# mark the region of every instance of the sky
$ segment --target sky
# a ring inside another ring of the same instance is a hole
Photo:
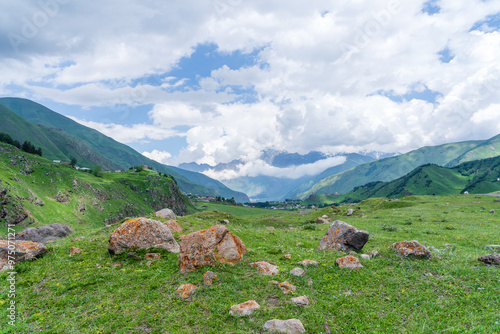
[[[171,165],[192,162],[214,165],[240,159],[242,166],[234,176],[268,173],[279,176],[288,171],[265,166],[259,158],[262,151],[269,148],[304,154],[313,150],[333,155],[342,152],[406,152],[424,146],[476,139],[487,139],[500,133],[500,1],[494,0],[367,0],[255,1],[232,0],[196,1],[150,0],[138,1],[116,0],[87,1],[65,0],[16,1],[0,0],[0,95],[29,98],[132,147],[150,158]]]

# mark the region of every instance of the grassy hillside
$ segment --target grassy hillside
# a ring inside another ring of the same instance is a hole
[[[497,244],[500,239],[499,217],[487,212],[492,209],[500,210],[500,205],[488,196],[423,196],[392,202],[382,199],[370,199],[360,204],[354,215],[347,217],[345,205],[335,216],[331,208],[313,211],[262,210],[206,203],[206,211],[183,217],[178,221],[185,229],[182,235],[214,225],[224,218],[230,221],[228,228],[242,239],[248,250],[242,262],[233,267],[226,265],[213,265],[182,275],[179,270],[178,255],[158,250],[162,257],[148,266],[143,258],[146,251],[139,251],[135,259],[125,255],[112,256],[107,252],[108,238],[118,225],[91,229],[81,229],[73,236],[85,236],[82,240],[71,242],[69,238],[49,243],[46,255],[39,259],[16,266],[16,304],[18,316],[15,328],[2,323],[3,333],[199,333],[261,333],[266,320],[298,318],[309,333],[499,333],[500,329],[500,275],[498,268],[485,266],[476,259],[491,252],[484,249],[484,245]],[[323,215],[343,221],[370,232],[370,239],[360,253],[377,249],[382,256],[368,260],[361,260],[364,268],[355,270],[339,269],[333,262],[344,253],[314,251],[329,225],[310,224],[311,220]],[[407,239],[418,241],[431,249],[431,260],[400,259],[390,248],[391,243]],[[228,314],[230,306],[253,299],[262,306],[249,317],[235,318]],[[7,273],[0,273],[0,319],[6,319],[9,302]],[[280,275],[272,277],[260,275],[249,263],[264,260],[279,265]],[[304,259],[319,261],[318,267],[309,267],[304,277],[293,277],[288,272]],[[195,283],[198,287],[188,301],[176,296],[175,289],[183,283]],[[271,280],[288,281],[298,288],[292,295],[284,295]],[[215,272],[219,278],[212,287],[203,287],[202,276],[208,270]],[[306,294],[312,304],[305,308],[294,306],[290,298]],[[69,250],[73,245],[84,251],[70,258]]]
[[[343,194],[349,192],[355,187],[376,181],[380,181],[387,182],[403,176],[410,172],[419,166],[430,163],[442,166],[448,165],[459,157],[467,158],[463,155],[479,147],[489,141],[465,141],[467,142],[454,143],[431,147],[424,147],[414,151],[394,157],[379,160],[360,165],[341,173],[330,176],[319,181],[308,190],[295,195],[296,198],[304,199],[313,194],[331,194],[338,193]]]
[[[30,100],[18,98],[0,98],[0,112],[3,119],[10,119],[14,121],[4,122],[0,129],[9,134],[15,139],[22,136],[22,141],[29,140],[37,146],[41,146],[45,157],[69,162],[74,156],[82,167],[92,167],[99,164],[106,170],[127,169],[132,166],[144,164],[152,167],[158,171],[174,176],[182,192],[201,195],[222,196],[229,198],[233,197],[239,202],[245,202],[249,201],[248,197],[244,194],[230,189],[220,182],[198,173],[187,172],[164,165],[145,157],[128,146],[120,143],[111,138],[106,136],[95,130],[84,126],[41,105]]]
[[[447,166],[454,166],[464,162],[485,159],[493,157],[500,155],[500,135],[499,135],[485,141],[476,147],[466,152],[456,159],[450,162]]]
[[[179,215],[194,211],[186,198],[181,195],[174,181],[170,176],[160,175],[156,172],[147,170],[141,172],[103,173],[102,177],[97,177],[89,173],[78,171],[67,165],[54,163],[44,158],[25,153],[12,146],[0,143],[0,232],[6,230],[5,224],[17,224],[19,229],[26,225],[37,226],[52,223],[63,223],[73,225],[78,229],[98,228],[128,216],[148,215],[164,207],[172,208]]]

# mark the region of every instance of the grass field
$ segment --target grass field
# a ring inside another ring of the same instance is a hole
[[[16,266],[15,299],[8,298],[8,272],[0,273],[0,332],[6,333],[262,333],[266,320],[298,318],[310,333],[500,333],[500,272],[497,267],[487,267],[476,259],[490,252],[483,249],[485,245],[500,244],[500,203],[494,203],[495,197],[464,195],[460,196],[427,196],[409,197],[396,201],[370,199],[354,206],[343,206],[335,216],[331,208],[296,211],[254,209],[210,203],[198,203],[199,212],[179,219],[185,234],[218,224],[222,219],[230,220],[229,230],[241,238],[248,250],[242,261],[234,267],[227,265],[214,265],[185,274],[180,273],[178,255],[156,250],[163,257],[148,267],[145,260],[134,260],[125,255],[112,256],[107,253],[108,238],[118,225],[96,229],[80,229],[68,238],[47,244],[48,252],[41,258]],[[329,226],[310,223],[323,215],[344,221],[370,233],[369,240],[360,253],[378,250],[382,256],[368,260],[361,260],[364,268],[356,270],[340,269],[334,266],[334,260],[344,255],[340,252],[317,252],[316,247]],[[416,240],[430,248],[433,255],[430,260],[399,258],[390,248],[391,243],[403,240]],[[228,314],[230,306],[253,299],[262,306],[248,317],[236,318]],[[249,263],[263,260],[279,265],[280,273],[277,277],[262,276]],[[317,260],[318,267],[309,267],[305,277],[293,277],[288,272],[304,259]],[[175,289],[183,283],[195,283],[198,287],[188,301],[176,296]],[[288,281],[297,286],[297,290],[292,296],[283,294],[270,280]],[[220,277],[212,287],[202,287],[202,276],[208,270],[214,271]],[[15,326],[8,325],[7,307],[14,299],[18,315]],[[294,306],[290,297],[307,295],[312,304],[305,308]],[[70,258],[69,250],[73,245],[84,251]],[[346,210],[358,207],[353,216],[346,217]],[[69,240],[77,235],[86,237],[74,243]],[[283,254],[291,254],[291,259],[284,258]],[[146,251],[137,251],[142,257]],[[488,213],[493,208],[497,213]]]

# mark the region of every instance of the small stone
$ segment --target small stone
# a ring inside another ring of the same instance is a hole
[[[251,266],[259,268],[260,272],[265,275],[275,275],[279,274],[279,270],[277,266],[275,265],[273,265],[265,261],[257,261],[259,262],[254,262],[250,264]]]
[[[307,296],[300,296],[291,299],[294,305],[297,306],[306,306],[310,305],[310,302]]]
[[[391,247],[395,250],[397,254],[403,257],[410,256],[420,258],[430,258],[431,254],[429,250],[424,246],[419,243],[415,240],[411,241],[405,241],[394,243]]]
[[[354,256],[358,254],[354,251],[350,251],[348,254]]]
[[[491,265],[496,264],[496,265],[500,264],[500,254],[489,254],[491,255],[482,256],[477,259],[482,262],[483,262],[488,265]]]
[[[316,267],[317,267],[318,263],[318,262],[311,260],[304,260],[298,263],[299,264],[303,266],[306,267],[310,265],[312,265]]]
[[[366,254],[361,254],[360,257],[365,260],[369,260],[371,259],[370,255]]]
[[[210,286],[212,285],[214,281],[218,279],[218,277],[215,273],[211,271],[207,271],[203,276],[204,287],[205,286]]]
[[[286,254],[282,257],[289,259],[291,259],[291,254]]]
[[[347,216],[351,216],[354,212],[353,209],[348,209],[347,212]]]
[[[225,219],[224,218],[221,222],[221,224],[226,225],[230,224],[229,220]]]
[[[145,254],[145,259],[148,260],[159,260],[161,257],[161,255],[157,253],[149,253]]]
[[[357,258],[353,256],[348,255],[348,256],[343,257],[336,260],[335,263],[341,268],[346,268],[350,269],[363,268],[363,267]]]
[[[264,325],[264,330],[271,333],[279,333],[296,334],[305,333],[305,329],[303,325],[300,320],[296,319],[281,320],[275,319],[267,321]]]
[[[296,246],[301,246],[302,244],[302,242],[298,242],[297,241]]]
[[[367,253],[370,257],[374,258],[372,257],[379,257],[380,255],[378,251],[377,250],[373,250]]]
[[[71,247],[69,251],[70,256],[71,256],[81,253],[82,249],[81,249],[77,247]]]
[[[489,213],[494,214],[495,212],[495,210],[493,209],[489,211]]]
[[[293,269],[289,272],[292,276],[301,277],[307,273],[301,268],[297,268],[299,267]]]
[[[292,284],[286,281],[279,284],[279,287],[284,294],[288,294],[292,292],[296,291],[296,287]]]
[[[327,215],[323,215],[322,218],[328,218],[328,216]]]
[[[260,305],[254,300],[250,300],[243,303],[231,306],[229,313],[230,315],[235,316],[246,316],[250,315],[253,311],[260,308]]]
[[[155,216],[161,218],[166,219],[164,218],[172,219],[176,219],[176,215],[175,214],[171,209],[166,208],[155,212]]]
[[[176,291],[181,298],[187,299],[196,288],[196,285],[192,284],[183,284],[177,288]]]
[[[152,260],[151,260],[147,262],[146,265],[146,266],[150,267],[153,262]]]
[[[329,223],[327,219],[325,218],[327,217],[318,217],[315,222],[317,224],[325,224]]]

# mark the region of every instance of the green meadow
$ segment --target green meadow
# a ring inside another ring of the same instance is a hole
[[[198,212],[177,219],[186,234],[218,224],[225,219],[229,220],[228,229],[242,239],[248,251],[238,265],[213,265],[184,274],[179,271],[178,255],[157,249],[148,250],[162,254],[160,259],[147,266],[146,251],[138,251],[134,259],[124,254],[112,256],[107,250],[109,236],[121,223],[105,227],[79,227],[70,237],[48,243],[48,250],[41,258],[16,265],[15,297],[17,317],[14,327],[8,324],[7,307],[12,299],[8,295],[7,271],[0,274],[0,328],[3,333],[262,333],[266,320],[298,318],[308,333],[495,333],[500,332],[500,272],[497,267],[484,265],[476,259],[493,251],[484,250],[486,245],[500,244],[500,204],[491,196],[461,195],[457,196],[417,196],[391,201],[381,198],[370,199],[352,206],[343,205],[338,213],[331,208],[291,211],[258,209],[211,203],[197,203]],[[330,225],[313,223],[324,214],[333,221],[339,219],[370,233],[370,237],[360,254],[376,249],[382,256],[361,261],[365,268],[355,270],[341,269],[335,266],[335,260],[345,254],[341,252],[317,252],[316,247]],[[401,258],[390,249],[391,244],[403,240],[417,240],[431,250],[432,256],[429,260]],[[240,318],[229,315],[230,306],[254,299],[261,307],[249,316]],[[279,266],[280,274],[272,277],[262,275],[249,264],[256,261],[267,261]],[[319,261],[317,268],[309,266],[304,277],[294,277],[288,272],[304,259]],[[189,299],[183,300],[174,291],[183,283],[192,283],[198,286]],[[298,287],[294,295],[286,295],[270,280],[287,281]],[[211,287],[203,287],[203,274],[210,269],[220,277]],[[294,306],[290,298],[305,295],[312,301],[308,308]],[[69,257],[69,249],[74,246],[81,248],[82,253]],[[349,208],[356,210],[352,216],[345,215]],[[85,237],[72,243],[73,237]]]

